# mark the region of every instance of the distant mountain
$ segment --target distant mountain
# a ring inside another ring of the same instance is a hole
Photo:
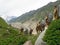
[[[44,6],[36,10],[33,10],[22,15],[16,18],[9,21],[9,22],[13,23],[11,22],[25,22],[29,20],[35,21],[44,19],[46,15],[50,15],[49,14],[53,15],[53,10],[55,5],[60,5],[60,0],[59,0],[55,2],[51,2]]]
[[[6,20],[8,21],[12,19],[16,18],[16,16],[7,16]]]
[[[34,10],[29,12],[28,12],[16,18],[9,21],[10,23],[13,22],[24,22],[32,18],[33,17],[34,17],[33,13],[34,14],[37,12]]]
[[[17,18],[16,16],[7,16],[6,20],[9,24],[10,20],[14,19],[13,20]]]

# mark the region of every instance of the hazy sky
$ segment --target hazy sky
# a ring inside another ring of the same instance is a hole
[[[9,16],[20,16],[22,14],[31,10],[35,10],[49,3],[49,2],[53,2],[57,0],[0,0],[0,16],[1,16],[5,18]]]

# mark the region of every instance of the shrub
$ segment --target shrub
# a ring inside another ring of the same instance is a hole
[[[18,32],[19,31],[12,27],[9,28],[5,27],[6,28],[3,27],[1,28],[0,29],[0,45],[20,45],[21,44],[22,45],[26,40],[27,42],[27,36],[23,35],[19,35],[21,34]],[[8,31],[7,32],[7,30],[8,30]]]
[[[28,40],[27,37],[28,36],[21,36],[20,40],[18,45],[22,45]]]
[[[46,31],[45,35],[43,39],[47,44],[48,45],[60,45],[60,20],[54,20],[54,22],[53,20]]]

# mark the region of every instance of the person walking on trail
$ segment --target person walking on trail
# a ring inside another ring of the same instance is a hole
[[[54,7],[53,17],[53,21],[54,20],[58,19],[58,8],[56,4]]]
[[[42,28],[40,22],[39,22],[36,27],[37,34],[38,32],[39,34],[41,30],[42,33]]]
[[[33,29],[30,29],[30,35],[32,35]]]
[[[24,32],[24,34],[26,34],[27,36],[28,32],[28,29],[26,28]]]

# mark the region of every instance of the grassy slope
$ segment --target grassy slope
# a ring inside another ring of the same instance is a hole
[[[18,30],[8,25],[0,16],[0,45],[18,45],[20,42],[21,44],[24,43],[27,40],[27,38],[25,38],[25,36],[19,34],[19,32],[17,31]],[[26,39],[22,41],[21,39],[23,38],[23,39]],[[20,41],[21,40],[21,42]],[[22,42],[22,43],[21,43]]]
[[[4,21],[6,20],[3,20],[0,16],[0,26],[8,27],[7,26],[9,25]]]

